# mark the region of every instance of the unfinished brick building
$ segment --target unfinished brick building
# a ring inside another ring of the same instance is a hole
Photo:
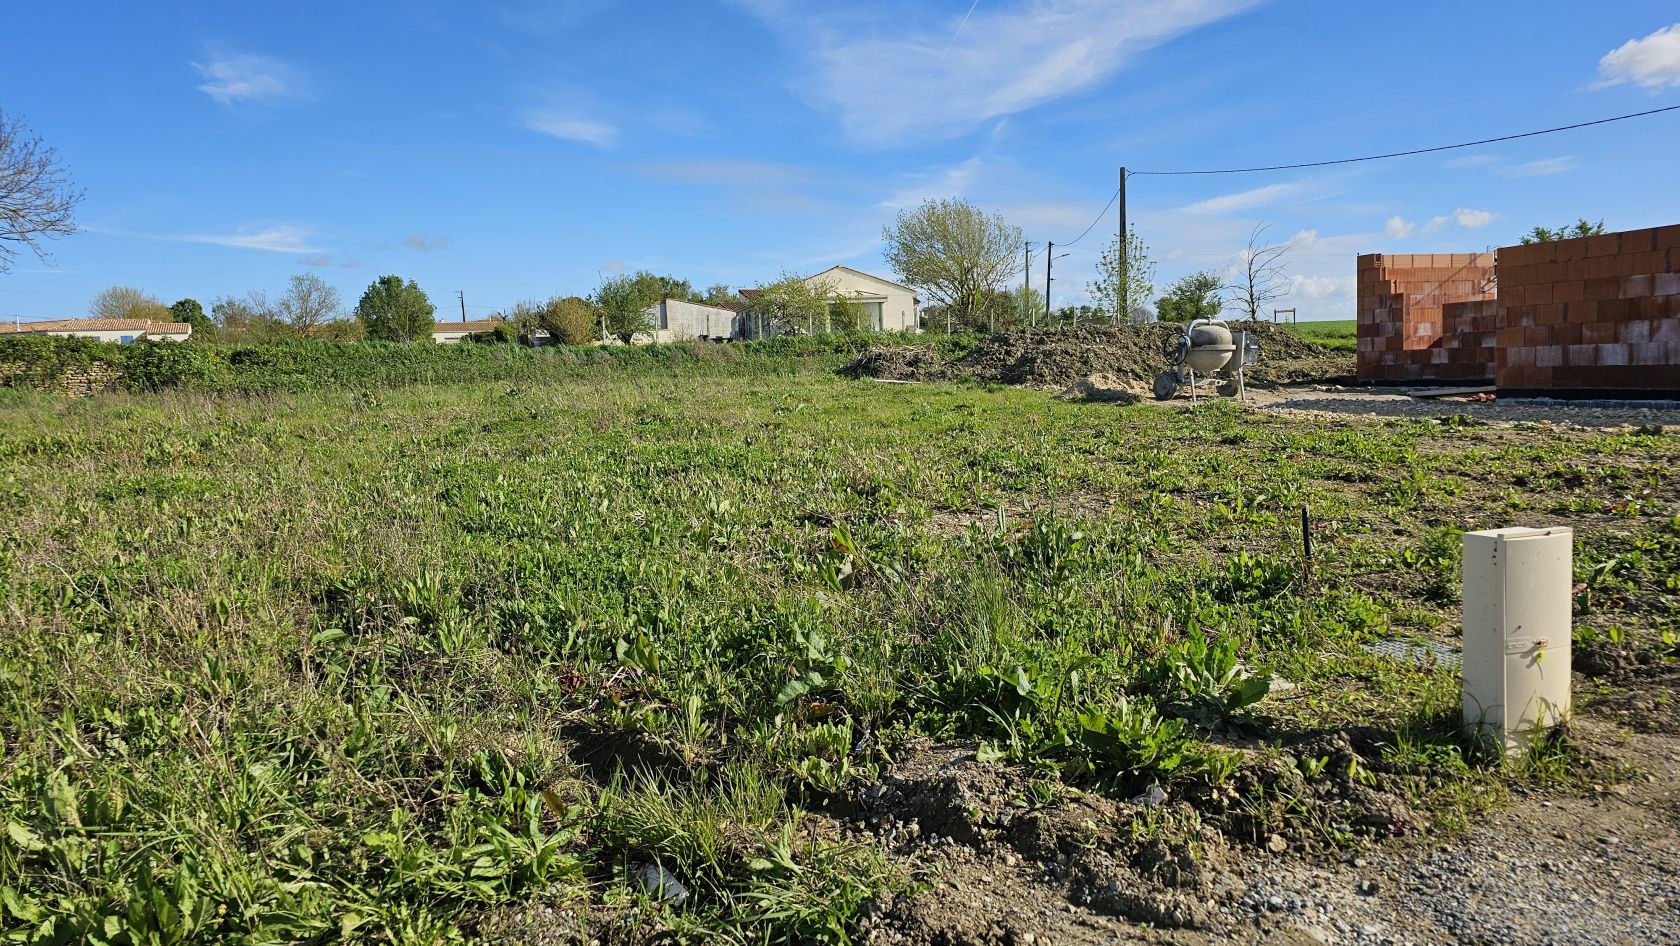
[[[1361,380],[1380,382],[1492,383],[1509,392],[1680,392],[1680,225],[1502,248],[1492,254],[1375,254],[1358,257],[1358,374]]]

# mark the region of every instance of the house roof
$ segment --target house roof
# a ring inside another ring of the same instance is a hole
[[[497,327],[504,324],[509,324],[505,320],[491,319],[484,319],[471,321],[440,321],[434,323],[433,333],[461,332],[472,333],[492,331]]]
[[[0,333],[21,334],[61,331],[136,331],[169,334],[188,334],[191,330],[190,324],[177,322],[154,322],[142,319],[63,319],[29,322],[0,324]]]
[[[914,293],[914,288],[844,265],[835,265],[806,279],[813,279],[835,270],[843,270],[881,283],[899,288]]]

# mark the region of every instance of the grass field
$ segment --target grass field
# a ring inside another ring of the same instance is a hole
[[[1356,319],[1312,321],[1291,324],[1287,327],[1306,338],[1324,346],[1340,350],[1355,350],[1357,338],[1356,331]]]
[[[1373,727],[1392,748],[1344,775],[1400,793],[1448,830],[1466,809],[1496,802],[1507,779],[1552,777],[1555,759],[1508,771],[1478,763],[1456,734],[1457,678],[1372,657],[1357,645],[1390,634],[1451,637],[1458,529],[1564,521],[1577,527],[1583,627],[1645,640],[1672,626],[1680,565],[1679,443],[1671,437],[1529,433],[1451,423],[1289,420],[1220,404],[1194,411],[1062,402],[1020,389],[840,381],[828,363],[803,360],[766,375],[701,364],[672,377],[653,363],[560,380],[226,396],[177,391],[71,400],[9,392],[0,402],[0,821],[0,928],[9,941],[106,943],[511,941],[548,922],[609,943],[668,928],[684,941],[845,942],[870,897],[919,882],[865,835],[838,827],[844,800],[879,779],[913,740],[963,745],[1023,776],[1020,792],[1053,797],[1067,785],[1127,797],[1158,781],[1185,798],[1240,797],[1244,831],[1260,836],[1305,813],[1303,832],[1347,848],[1371,838],[1249,774],[1285,763],[1284,744],[1335,728]],[[656,863],[688,888],[685,900],[660,906],[638,880]],[[1316,552],[1308,574],[1300,555],[1300,507],[1310,507]],[[1286,699],[1264,697],[1272,674],[1296,683]]]

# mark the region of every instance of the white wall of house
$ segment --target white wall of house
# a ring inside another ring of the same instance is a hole
[[[862,306],[869,317],[868,327],[882,331],[919,331],[918,303],[914,289],[844,266],[835,266],[807,278],[807,282],[827,281],[835,286],[838,292],[852,299]]]
[[[191,326],[187,323],[159,323],[140,320],[59,320],[47,322],[0,324],[0,334],[45,335],[64,337],[86,337],[105,342],[130,343],[145,340],[187,341],[191,334]]]
[[[436,322],[431,334],[433,341],[440,344],[458,344],[470,334],[492,331],[501,323],[494,320],[481,320],[468,322]]]
[[[658,343],[667,343],[700,340],[724,340],[737,337],[739,315],[728,309],[680,300],[666,299],[648,308],[647,313],[654,327],[652,340]]]

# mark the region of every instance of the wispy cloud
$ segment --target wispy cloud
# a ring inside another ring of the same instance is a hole
[[[1599,77],[1592,87],[1601,88],[1629,83],[1654,91],[1671,86],[1680,86],[1680,22],[1660,29],[1642,38],[1632,39],[1603,56],[1599,62]]]
[[[964,196],[981,171],[982,159],[976,156],[954,165],[932,172],[912,176],[910,183],[900,188],[880,202],[879,206],[894,209],[902,209],[916,207],[926,200]]]
[[[1389,218],[1384,225],[1384,234],[1392,239],[1403,239],[1413,232],[1415,225],[1398,215]]]
[[[1252,189],[1198,201],[1182,208],[1184,212],[1196,214],[1218,214],[1250,210],[1276,204],[1283,201],[1309,195],[1317,189],[1313,182],[1297,181],[1266,185]]]
[[[419,252],[431,252],[449,247],[452,242],[448,236],[442,235],[431,238],[427,232],[423,231],[408,236],[401,241],[403,246]]]
[[[1536,160],[1498,169],[1500,174],[1508,177],[1519,178],[1546,176],[1568,172],[1580,166],[1575,156],[1560,156],[1551,158]]]
[[[301,257],[295,261],[300,265],[315,267],[321,267],[329,265],[330,261],[330,257],[326,254],[318,254],[316,255]]]
[[[1486,167],[1500,163],[1498,157],[1487,154],[1470,154],[1450,159],[1444,162],[1447,167],[1457,169],[1465,169]]]
[[[290,254],[311,254],[319,252],[319,248],[311,244],[303,228],[290,225],[278,225],[259,230],[241,230],[232,234],[203,234],[156,237],[161,239],[208,244]]]
[[[643,172],[657,179],[679,183],[762,187],[768,184],[787,184],[806,179],[812,175],[807,170],[793,165],[757,160],[725,158],[677,158],[644,163],[640,168]]]
[[[540,109],[527,112],[522,118],[521,125],[527,129],[556,138],[592,144],[601,147],[608,147],[616,142],[619,132],[618,128],[610,124],[574,115]]]
[[[843,130],[855,141],[874,146],[894,146],[911,139],[958,136],[985,122],[1084,91],[1118,71],[1139,53],[1189,31],[1254,6],[1259,0],[1136,0],[1118,12],[1112,0],[1026,0],[982,6],[959,33],[957,27],[966,7],[959,3],[937,22],[909,24],[901,6],[872,20],[817,8],[811,0],[737,0],[811,58],[812,86],[805,91],[838,111]]]
[[[212,45],[207,61],[191,63],[205,81],[197,87],[220,104],[231,107],[246,102],[266,102],[310,98],[312,93],[309,81],[301,69],[271,56],[234,52]]]
[[[87,231],[116,237],[174,242],[197,243],[296,255],[320,254],[320,248],[312,245],[306,228],[294,225],[276,225],[261,229],[242,228],[233,233],[211,234],[164,234],[126,231],[94,225],[81,228]]]

